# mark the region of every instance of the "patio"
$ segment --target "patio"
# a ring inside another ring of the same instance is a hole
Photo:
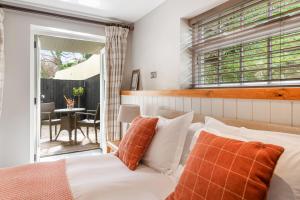
[[[49,126],[42,126],[42,132],[40,140],[40,156],[43,157],[57,155],[75,152],[86,151],[90,150],[99,149],[99,144],[96,143],[95,138],[95,133],[93,129],[89,129],[89,137],[85,137],[80,133],[78,131],[78,143],[74,145],[74,142],[70,143],[69,140],[69,135],[67,131],[62,131],[57,140],[58,141],[54,141],[50,142],[49,131]],[[56,129],[59,130],[60,126],[59,124]],[[72,135],[73,135],[72,139],[74,140],[74,130]],[[83,130],[86,135],[86,131],[84,128]],[[54,126],[53,128],[53,134],[54,132]]]
[[[97,105],[99,104],[100,94],[100,86],[99,63],[99,56],[95,55],[86,61],[71,67],[57,72],[55,78],[41,78],[41,111],[42,116],[40,144],[40,156],[43,157],[63,154],[90,150],[99,149],[99,144],[96,143],[94,126],[89,128],[89,137],[87,137],[87,130],[84,123],[79,120],[86,120],[91,121],[90,125],[93,125],[94,117],[97,116],[96,112],[91,112],[97,110]],[[87,112],[92,113],[88,115],[78,115],[77,118],[78,123],[86,137],[84,137],[80,130],[78,128],[77,137],[77,143],[74,142],[75,138],[75,113],[85,113]],[[55,134],[55,126],[52,124],[52,141],[50,140],[49,119],[49,112],[51,112],[51,120],[57,120],[57,134],[61,128],[62,130],[58,137]],[[66,101],[65,97],[75,100],[74,109],[67,109]],[[73,92],[79,89],[80,87],[83,91],[80,95],[80,102],[78,96]],[[96,70],[92,70],[91,66],[98,67]],[[72,143],[70,140],[69,131],[72,136]],[[51,105],[45,107],[46,103]],[[99,128],[97,132],[99,137]],[[43,123],[45,119],[47,123]]]
[[[94,125],[99,128],[99,110],[97,106],[99,101],[99,91],[96,90],[99,86],[99,75],[91,78],[93,84],[89,84],[89,80],[76,81],[68,80],[42,79],[42,93],[44,97],[43,102],[41,105],[41,115],[42,119],[41,126],[40,149],[40,156],[42,157],[76,152],[99,149],[99,143],[97,143]],[[73,109],[67,109],[64,97],[65,95],[72,96],[72,89],[75,87],[84,87],[84,95],[81,96],[80,104],[76,101]],[[77,125],[77,134],[75,139],[75,120]],[[49,128],[52,123],[52,138]],[[87,135],[87,130],[86,125],[90,126]],[[98,138],[98,142],[100,132],[97,128]],[[96,116],[98,120],[94,121]],[[55,123],[56,127],[57,131],[55,131]],[[82,113],[89,113],[87,114],[80,114]]]
[[[47,36],[39,35],[40,47],[41,72],[40,76],[41,116],[40,156],[43,157],[70,153],[98,149],[100,145],[95,138],[95,129],[97,126],[98,142],[100,141],[100,132],[99,127],[100,109],[99,105],[100,97],[100,52],[104,47],[104,43],[66,38]],[[57,127],[57,136],[55,133],[55,124]],[[77,133],[75,139],[75,130],[77,126]],[[89,134],[87,134],[87,127],[89,127]],[[49,130],[51,125],[52,131]]]

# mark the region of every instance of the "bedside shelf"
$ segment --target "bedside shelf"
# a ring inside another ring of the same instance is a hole
[[[107,141],[107,153],[109,153],[117,151],[120,143],[122,141],[118,140],[116,141]]]

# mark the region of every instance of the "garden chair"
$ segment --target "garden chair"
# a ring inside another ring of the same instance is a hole
[[[96,110],[87,110],[87,112],[76,112],[75,115],[75,142],[77,142],[77,129],[82,130],[81,127],[86,127],[87,132],[86,133],[87,137],[89,137],[89,129],[90,127],[94,128],[95,134],[95,139],[97,144],[98,142],[97,131],[97,127],[100,127],[100,104],[98,104]],[[84,119],[81,119],[81,116],[84,116]]]
[[[41,103],[41,129],[40,133],[42,137],[42,125],[47,125],[49,126],[50,140],[51,142],[52,140],[52,126],[55,126],[55,136],[57,133],[57,124],[58,126],[61,122],[61,119],[57,119],[56,116],[55,112],[54,114],[55,107],[55,103],[53,102],[49,102],[51,103]]]

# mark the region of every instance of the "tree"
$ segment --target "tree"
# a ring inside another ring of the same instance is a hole
[[[52,78],[54,77],[56,72],[73,66],[85,61],[85,60],[89,59],[92,55],[93,54],[85,53],[78,53],[61,51],[47,50],[42,50],[41,53],[41,74],[42,78]]]

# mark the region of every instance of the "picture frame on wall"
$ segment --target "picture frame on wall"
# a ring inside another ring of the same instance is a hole
[[[130,90],[138,90],[139,84],[140,74],[140,70],[133,70],[132,73],[131,83]]]

